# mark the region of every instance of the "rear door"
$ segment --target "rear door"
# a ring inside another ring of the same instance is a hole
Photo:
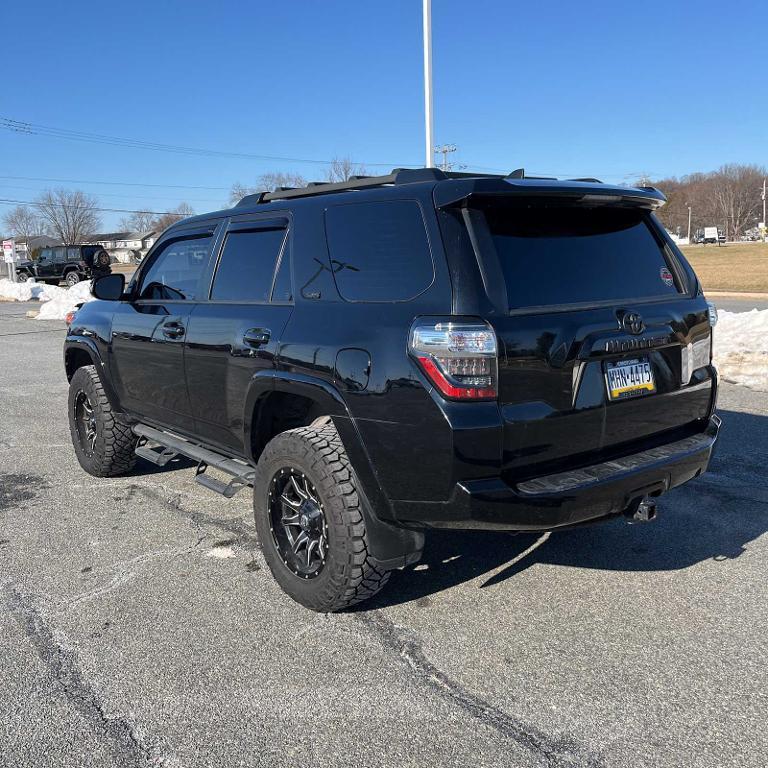
[[[289,216],[271,213],[267,216],[249,215],[233,218],[228,224],[218,256],[212,263],[211,285],[207,300],[199,303],[190,317],[185,349],[186,371],[191,408],[196,420],[196,432],[203,440],[238,454],[245,454],[244,427],[246,394],[254,376],[273,369],[279,339],[292,311],[293,305]]]
[[[694,297],[695,278],[648,211],[638,208],[578,205],[530,200],[513,202],[497,199],[479,205],[466,217],[478,243],[480,263],[491,295],[504,307],[489,318],[501,342],[500,398],[505,427],[503,466],[512,478],[533,476],[580,463],[589,464],[669,438],[673,433],[694,429],[709,413],[713,388],[709,366],[710,336],[706,301]]]
[[[217,221],[199,226],[173,231],[158,244],[138,277],[132,302],[117,302],[112,325],[110,362],[113,382],[123,407],[148,421],[189,433],[195,431],[184,371],[184,344],[188,330],[189,317],[195,304],[205,292],[204,282],[210,254],[216,238]]]

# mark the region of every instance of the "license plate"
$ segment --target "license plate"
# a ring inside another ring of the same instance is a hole
[[[654,376],[648,357],[639,358],[605,363],[604,374],[609,400],[613,401],[645,395],[656,391]]]

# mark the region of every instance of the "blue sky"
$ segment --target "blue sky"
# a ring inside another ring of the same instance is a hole
[[[52,127],[206,149],[315,160],[348,154],[374,172],[424,161],[421,0],[329,0],[325,2],[58,2],[28,0],[24,3],[4,3],[0,15],[3,43],[0,83],[0,116]],[[433,0],[435,143],[454,143],[459,149],[452,159],[471,168],[510,170],[523,165],[531,173],[590,175],[620,183],[644,173],[656,177],[713,169],[726,162],[766,163],[768,3],[761,2],[644,2],[456,0]],[[199,212],[221,207],[233,181],[252,182],[265,171],[290,170],[311,179],[323,177],[323,164],[175,154],[0,131],[0,175],[83,180],[90,183],[69,184],[98,195],[102,207],[166,209],[185,199]],[[0,198],[29,200],[54,182],[0,178]],[[183,188],[101,185],[93,181],[167,185]],[[120,214],[103,214],[105,229],[117,224]]]

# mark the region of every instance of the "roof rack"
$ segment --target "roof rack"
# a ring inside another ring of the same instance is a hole
[[[244,207],[278,200],[334,193],[336,192],[419,182],[478,177],[502,177],[497,174],[489,174],[454,172],[447,172],[434,168],[424,168],[410,169],[396,168],[390,174],[379,176],[351,176],[348,180],[341,182],[325,182],[313,181],[308,183],[306,187],[279,187],[276,191],[256,193],[244,196],[235,207]]]
[[[449,172],[434,168],[417,168],[413,169],[395,168],[390,174],[379,176],[351,176],[348,180],[341,182],[331,182],[311,181],[304,187],[280,187],[274,191],[266,191],[247,195],[238,202],[236,207],[246,207],[279,200],[305,197],[378,187],[430,181],[442,181],[452,179],[488,178],[518,180],[526,179],[533,180],[557,180],[553,177],[540,177],[526,176],[524,169],[519,168],[506,175],[468,172]],[[571,179],[571,181],[600,183],[598,179],[589,178]]]

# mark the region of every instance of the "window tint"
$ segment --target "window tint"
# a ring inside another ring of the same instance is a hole
[[[76,247],[72,247],[67,249],[67,261],[76,261],[80,260],[80,249]]]
[[[652,232],[645,212],[630,209],[508,205],[498,204],[483,209],[505,279],[510,308],[672,296],[678,293],[660,244]]]
[[[395,201],[391,202],[361,203],[335,206],[326,210],[326,228],[332,268],[339,292],[344,299],[351,301],[401,301],[414,298],[431,284],[434,276],[434,269],[420,206],[414,201]]]
[[[286,232],[286,229],[263,229],[259,230],[229,232],[226,238],[215,277],[211,296],[211,300],[253,302],[268,302],[276,264]]]
[[[139,295],[143,299],[174,300],[195,300],[199,279],[206,262],[211,242],[211,235],[194,238],[175,240],[165,244],[146,272],[142,277]]]
[[[65,262],[66,258],[66,249],[62,247],[54,249],[54,263],[61,263]]]

